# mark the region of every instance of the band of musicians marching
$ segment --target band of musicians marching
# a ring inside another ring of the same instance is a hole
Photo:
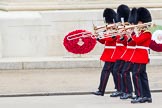
[[[127,5],[122,4],[117,7],[117,11],[116,12],[112,9],[110,8],[106,8],[103,13],[104,20],[106,24],[106,26],[102,27],[94,27],[96,39],[99,43],[104,44],[105,46],[104,50],[100,58],[104,63],[104,64],[103,68],[101,72],[100,81],[98,89],[98,91],[94,92],[95,95],[99,95],[104,96],[106,87],[110,74],[111,73],[112,73],[114,85],[115,92],[114,92],[109,96],[112,97],[118,97],[123,100],[124,99],[131,99],[131,103],[144,103],[146,102],[151,103],[152,101],[151,93],[150,91],[146,67],[146,66],[149,62],[148,50],[150,45],[152,33],[147,28],[151,26],[152,19],[149,10],[143,7],[135,8],[130,9]],[[96,31],[100,29],[104,29],[104,34],[103,32],[102,36]],[[133,93],[133,87],[135,92]],[[132,72],[132,74],[129,73]]]

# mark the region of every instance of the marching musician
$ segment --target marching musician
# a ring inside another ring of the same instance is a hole
[[[116,86],[117,84],[116,88],[117,86],[117,91],[113,92],[110,96],[111,97],[117,97],[122,95],[122,91],[123,83],[121,75],[121,70],[125,61],[121,59],[121,57],[125,51],[126,49],[126,43],[127,43],[124,38],[128,38],[127,37],[122,29],[119,31],[119,35],[118,35],[112,38],[116,39],[116,48],[112,56],[111,57],[111,58],[116,60],[115,65],[114,63],[113,71],[115,83]],[[128,6],[123,4],[122,4],[118,6],[117,11],[117,21],[120,22],[122,17],[123,19],[124,17],[124,22],[127,22],[128,20],[130,10]]]
[[[121,98],[119,99],[125,99],[132,98],[132,94],[133,90],[132,83],[130,75],[130,72],[132,69],[133,64],[131,60],[133,54],[135,50],[136,43],[134,41],[130,41],[131,39],[131,37],[135,36],[134,28],[129,28],[131,29],[127,29],[126,32],[127,38],[124,39],[127,39],[127,44],[126,49],[122,56],[121,55],[121,60],[122,58],[125,62],[122,69],[121,73],[122,73],[123,86],[122,93],[123,91],[123,95],[119,97]],[[137,24],[137,19],[136,21],[137,17],[136,19],[137,15],[137,10],[136,8],[132,8],[132,9],[129,16],[128,22],[133,25],[136,24]]]
[[[105,45],[105,48],[100,58],[100,61],[101,59],[104,63],[104,65],[101,73],[99,87],[98,86],[98,91],[93,93],[96,95],[99,95],[104,96],[106,86],[109,78],[110,72],[112,72],[113,67],[115,60],[111,58],[111,56],[113,53],[115,49],[116,45],[116,44],[115,40],[110,37],[106,37],[108,38],[101,38],[103,39],[97,38],[98,42],[100,42],[100,43]],[[116,13],[113,9],[107,8],[106,8],[103,13],[103,16],[106,23],[110,24],[114,23],[114,20],[116,20]],[[112,76],[114,76],[113,73]]]
[[[134,37],[131,38],[130,42],[133,41],[136,43],[136,48],[134,53],[131,59],[131,60],[134,64],[133,63],[133,68],[132,72],[133,80],[135,91],[136,98],[132,100],[131,99],[131,103],[142,103],[147,102],[151,103],[152,101],[150,90],[149,86],[148,79],[146,71],[146,64],[148,64],[149,63],[148,50],[150,44],[151,38],[152,35],[150,31],[146,30],[146,28],[145,27],[141,27],[139,30],[139,34]],[[143,7],[141,7],[137,9],[137,18],[138,24],[142,24],[144,23],[151,22],[152,20],[150,12],[145,8]]]

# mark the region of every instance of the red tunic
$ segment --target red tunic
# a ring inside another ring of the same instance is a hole
[[[106,61],[111,62],[115,62],[115,60],[111,58],[112,55],[116,47],[116,41],[110,37],[107,38],[103,39],[100,39],[99,41],[100,43],[105,44],[105,48],[100,58],[100,60],[104,61],[105,62]]]
[[[112,56],[112,59],[117,60],[122,60],[121,57],[125,51],[126,49],[126,42],[127,41],[123,40],[121,42],[119,34],[117,37],[116,35],[116,48]],[[126,36],[123,37],[126,38]]]
[[[132,37],[133,39],[136,43],[136,48],[133,56],[131,60],[132,62],[137,63],[142,63],[147,64],[149,61],[148,53],[148,49],[150,44],[152,34],[148,31],[143,31],[145,32],[141,32],[141,34],[137,37]]]
[[[159,44],[157,43],[153,40],[152,39],[149,47],[151,47],[149,48],[157,52],[162,52],[162,44]]]
[[[134,42],[136,41],[129,41],[131,42],[127,42],[127,46],[125,51],[121,57],[122,60],[126,61],[130,61],[131,63],[131,59],[135,50],[136,43]],[[131,36],[134,37],[135,37],[135,35]]]

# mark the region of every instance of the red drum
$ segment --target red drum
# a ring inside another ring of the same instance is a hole
[[[76,54],[85,54],[90,52],[95,47],[96,43],[96,39],[91,37],[93,37],[93,36],[91,32],[84,30],[76,30],[74,31],[73,31],[69,33],[64,37],[64,41],[63,44],[68,52],[70,52]]]

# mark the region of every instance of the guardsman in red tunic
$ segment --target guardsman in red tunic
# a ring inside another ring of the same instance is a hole
[[[131,38],[136,36],[135,35],[134,28],[131,28],[126,31],[128,33],[126,33],[128,37],[127,40],[127,47],[124,53],[121,57],[121,60],[122,58],[125,62],[121,72],[122,74],[123,86],[123,90],[122,88],[123,95],[119,98],[121,99],[125,99],[132,98],[132,94],[133,90],[132,83],[130,75],[130,71],[132,71],[132,68],[133,64],[131,60],[131,58],[134,56],[132,56],[135,50],[136,43],[133,41],[131,41]],[[132,8],[132,9],[129,16],[128,22],[133,25],[136,24],[137,24],[137,10],[136,8]]]
[[[98,91],[93,93],[96,95],[100,95],[103,96],[105,92],[106,86],[109,78],[110,72],[112,72],[113,67],[115,60],[111,58],[111,56],[113,53],[116,47],[116,41],[112,38],[107,36],[106,38],[101,38],[103,39],[97,38],[98,42],[100,42],[100,43],[105,45],[105,48],[100,59],[101,60],[104,62],[105,62],[101,73],[100,79],[100,83],[98,89]],[[109,24],[115,23],[114,22],[114,21],[116,18],[116,13],[113,9],[107,8],[104,10],[103,17],[105,18],[105,22]]]
[[[112,56],[112,59],[115,59],[116,61],[113,68],[114,79],[117,86],[117,91],[113,92],[110,96],[111,97],[117,97],[122,95],[122,89],[123,83],[121,75],[121,70],[123,66],[124,62],[125,61],[121,59],[121,57],[125,51],[126,50],[126,46],[124,44],[128,43],[123,39],[127,37],[125,34],[124,35],[122,30],[115,38],[116,38],[116,48]],[[126,5],[122,5],[124,4],[120,5],[119,5],[117,9],[117,21],[120,22],[121,22],[122,17],[123,18],[125,23],[126,21],[127,23],[128,19],[130,10],[128,6]]]
[[[137,103],[152,102],[152,100],[149,86],[148,79],[146,71],[146,64],[149,63],[148,49],[150,44],[152,33],[146,30],[143,30],[146,28],[141,27],[141,30],[139,30],[139,35],[135,36],[137,37],[132,37],[132,41],[135,41],[136,43],[136,48],[133,57],[132,56],[131,60],[134,64],[133,65],[132,76],[133,74],[133,80],[135,91],[136,98],[131,101],[131,103]],[[150,22],[152,21],[151,15],[149,11],[145,8],[143,7],[139,7],[137,11],[137,18],[138,24],[140,24]]]

